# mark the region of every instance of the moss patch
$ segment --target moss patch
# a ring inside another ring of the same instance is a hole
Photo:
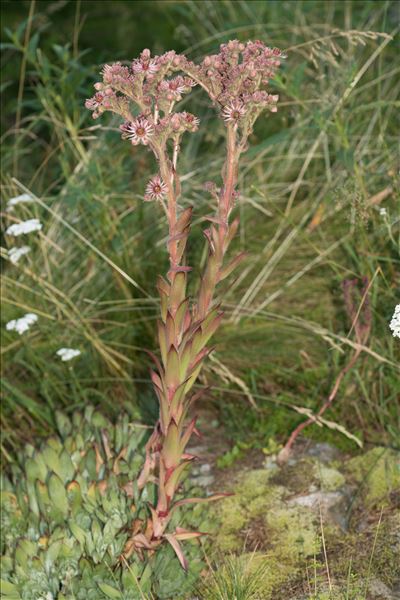
[[[273,507],[266,515],[266,520],[272,543],[274,554],[279,560],[289,564],[295,565],[304,559],[313,556],[319,552],[320,548],[320,540],[314,522],[314,515],[310,510],[300,507],[282,507]]]
[[[275,474],[272,481],[275,484],[286,486],[289,492],[293,494],[303,494],[307,492],[312,484],[316,481],[314,468],[315,464],[314,460],[310,458],[303,458],[298,460],[295,465],[286,465]]]
[[[400,490],[400,454],[394,451],[379,447],[373,449],[361,456],[351,459],[346,466],[346,470],[351,477],[362,486],[362,491],[363,501],[366,506],[387,505],[390,503],[390,493]]]
[[[315,478],[319,481],[321,489],[325,491],[334,491],[341,487],[345,484],[345,478],[342,473],[333,467],[329,467],[323,464],[318,462],[314,467],[314,472]]]
[[[225,552],[230,551],[237,551],[243,549],[246,532],[246,525],[263,515],[274,505],[281,500],[285,492],[284,487],[271,485],[270,480],[271,475],[265,469],[251,471],[241,476],[233,490],[234,495],[220,503],[218,516],[221,521],[221,527],[216,539],[219,549]]]
[[[235,495],[226,499],[218,506],[220,526],[216,538],[216,547],[224,554],[232,552],[241,555],[236,557],[245,563],[250,557],[248,551],[253,550],[252,568],[256,573],[258,565],[264,565],[259,598],[266,600],[285,600],[296,597],[323,600],[342,600],[344,590],[349,600],[357,600],[366,594],[366,582],[375,580],[390,588],[400,576],[398,559],[400,534],[400,516],[393,515],[395,491],[400,485],[399,455],[379,447],[361,456],[339,463],[321,463],[316,458],[302,457],[293,465],[284,467],[277,472],[269,469],[255,469],[239,476],[232,490]],[[350,490],[356,481],[360,485],[356,509],[351,520],[352,530],[345,532],[329,521],[323,523],[326,546],[333,587],[328,593],[325,559],[322,552],[320,515],[317,507],[300,506],[293,504],[293,497],[320,489],[322,493],[331,493],[345,486]],[[310,593],[309,573],[312,573],[312,589],[316,589],[315,596],[304,596]],[[388,506],[382,515],[381,507],[385,502]],[[309,574],[306,582],[305,572]]]

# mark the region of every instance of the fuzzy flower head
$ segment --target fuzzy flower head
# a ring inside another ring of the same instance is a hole
[[[240,100],[234,100],[224,107],[221,113],[222,117],[225,122],[231,122],[236,124],[245,116],[246,112],[245,106],[243,104]]]
[[[42,225],[38,219],[34,218],[35,219],[30,219],[22,222],[13,224],[7,228],[6,233],[8,235],[16,237],[25,234],[32,232],[39,231],[42,229]]]
[[[180,112],[181,117],[181,121],[185,128],[186,129],[190,131],[196,131],[198,128],[200,123],[200,119],[191,113],[185,111],[181,113]]]
[[[10,321],[6,324],[6,331],[16,331],[20,335],[21,335],[30,329],[31,325],[38,321],[38,316],[33,313],[27,313],[21,318]]]
[[[389,328],[391,329],[393,336],[393,337],[397,337],[400,338],[400,304],[397,304],[395,308],[394,313],[391,320],[389,324]]]
[[[146,49],[142,51],[139,59],[134,59],[132,62],[132,69],[133,73],[137,74],[152,75],[158,71],[160,67],[159,62],[154,57],[152,60],[150,50]]]
[[[144,116],[140,116],[132,121],[125,122],[124,124],[119,127],[122,133],[122,138],[130,140],[133,145],[144,144],[142,145],[147,145],[154,133],[154,127],[150,121]]]
[[[162,180],[159,175],[154,176],[147,184],[144,198],[146,201],[159,200],[163,199],[167,192],[167,186]]]
[[[99,91],[95,93],[95,95],[91,98],[86,100],[85,105],[86,108],[93,111],[99,108],[102,104],[105,98],[105,94]]]

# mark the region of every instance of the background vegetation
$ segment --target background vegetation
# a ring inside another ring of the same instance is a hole
[[[396,53],[398,4],[390,1],[340,2],[290,1],[77,2],[3,2],[3,55],[2,168],[4,228],[20,219],[37,217],[43,222],[43,231],[25,238],[33,250],[15,266],[7,260],[7,245],[16,240],[3,239],[2,330],[3,455],[8,461],[21,443],[54,429],[54,409],[74,410],[91,402],[113,417],[124,408],[145,422],[154,422],[156,407],[149,381],[146,348],[155,349],[155,274],[165,269],[164,216],[142,200],[145,183],[155,166],[145,150],[121,143],[113,120],[92,121],[84,105],[103,62],[130,59],[148,46],[155,54],[173,48],[197,59],[231,38],[257,38],[287,50],[288,59],[280,76],[271,86],[281,95],[280,111],[260,121],[242,165],[238,209],[242,220],[237,245],[250,252],[243,271],[224,297],[227,319],[216,340],[217,350],[199,384],[212,386],[207,400],[233,441],[226,465],[249,446],[262,448],[285,441],[290,430],[304,419],[297,408],[318,410],[350,356],[356,340],[343,306],[342,279],[369,277],[373,331],[355,368],[345,379],[328,418],[367,444],[383,444],[399,449],[399,350],[387,326],[398,300],[399,258],[399,208],[398,133],[395,115],[399,107],[399,68]],[[182,152],[184,202],[195,206],[196,224],[209,209],[203,183],[218,179],[223,157],[222,132],[200,91],[193,93],[189,108],[201,116],[202,128],[188,140]],[[350,451],[357,448],[340,430],[312,427],[303,432],[310,437],[328,439]],[[5,330],[5,323],[27,312],[39,314],[39,323],[23,336]],[[205,252],[200,227],[194,227],[189,261],[196,266]],[[5,211],[7,200],[29,189],[38,201]],[[54,354],[62,346],[80,348],[82,355],[64,364]]]

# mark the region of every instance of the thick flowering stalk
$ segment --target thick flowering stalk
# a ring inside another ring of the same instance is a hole
[[[85,103],[96,118],[107,110],[119,114],[125,120],[120,128],[123,138],[135,145],[144,144],[154,153],[159,171],[147,184],[144,200],[159,202],[166,214],[169,228],[167,244],[169,267],[166,277],[159,277],[157,286],[160,298],[160,318],[157,326],[160,357],[153,355],[155,366],[151,376],[160,407],[159,418],[146,447],[146,460],[137,484],[141,490],[149,480],[158,483],[157,505],[149,506],[151,518],[133,531],[125,549],[125,555],[144,549],[154,551],[165,539],[172,545],[184,567],[186,563],[178,541],[203,535],[178,528],[174,533],[167,530],[174,510],[181,505],[204,500],[190,497],[176,502],[175,497],[187,468],[196,457],[185,451],[193,433],[197,434],[195,417],[189,420],[190,408],[199,396],[191,390],[211,349],[208,344],[221,322],[222,312],[215,298],[216,286],[232,273],[244,257],[241,253],[226,263],[225,256],[239,226],[239,219],[230,219],[238,194],[236,190],[239,159],[247,147],[247,140],[256,119],[264,108],[276,113],[277,97],[262,90],[280,63],[281,51],[267,47],[260,41],[244,43],[233,41],[221,46],[219,54],[206,57],[199,66],[172,51],[153,58],[147,49],[128,67],[119,63],[104,66],[102,82],[95,84],[96,94]],[[215,214],[208,216],[209,227],[203,231],[208,245],[208,257],[197,297],[191,303],[187,295],[187,280],[191,267],[186,264],[185,252],[192,219],[192,207],[179,208],[181,190],[178,172],[178,162],[181,140],[184,133],[197,131],[200,120],[189,112],[175,112],[176,104],[198,84],[207,92],[225,124],[227,135],[226,158],[222,173],[222,186],[209,182],[205,185],[217,204]],[[205,500],[218,499],[225,494],[217,494]]]

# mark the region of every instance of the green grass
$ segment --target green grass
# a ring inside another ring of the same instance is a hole
[[[242,387],[210,362],[199,385],[212,384],[210,401],[217,406],[226,428],[236,441],[266,447],[270,438],[284,442],[290,430],[304,418],[292,406],[319,410],[341,369],[349,359],[354,338],[344,310],[340,284],[344,278],[370,277],[373,332],[354,370],[345,378],[331,411],[325,415],[364,441],[399,447],[399,346],[387,327],[396,303],[396,280],[399,272],[398,155],[395,115],[399,107],[399,72],[395,49],[396,2],[146,2],[142,20],[143,3],[114,2],[112,15],[103,3],[69,3],[58,11],[50,11],[51,3],[37,3],[31,20],[27,19],[31,3],[5,3],[4,14],[10,34],[4,34],[5,46],[2,183],[4,201],[22,192],[19,182],[36,195],[41,202],[17,207],[13,213],[3,211],[4,228],[17,218],[40,217],[44,230],[26,238],[33,251],[13,267],[3,253],[2,310],[3,451],[8,458],[22,442],[52,429],[55,407],[70,411],[91,402],[114,415],[124,408],[152,423],[157,411],[148,378],[149,359],[143,350],[156,348],[154,329],[157,312],[154,276],[167,265],[162,240],[165,233],[164,216],[142,201],[144,185],[156,168],[147,152],[122,145],[112,120],[92,121],[83,106],[102,61],[130,57],[145,46],[161,51],[174,47],[197,59],[231,37],[262,39],[287,50],[288,58],[281,76],[272,85],[281,94],[280,112],[260,120],[241,168],[239,212],[242,220],[237,245],[250,252],[242,272],[224,296],[227,319],[216,340],[218,360],[246,386],[260,407],[260,414],[252,409]],[[205,256],[199,219],[210,210],[202,188],[205,181],[218,178],[223,156],[222,131],[200,91],[194,94],[190,107],[201,115],[203,126],[182,151],[183,203],[195,205],[195,219],[189,259],[195,266]],[[6,322],[29,311],[39,314],[39,323],[22,337],[4,330]],[[342,433],[312,426],[304,434],[357,449]],[[72,362],[63,364],[54,354],[61,346],[79,347],[83,354]],[[385,219],[378,213],[381,205],[388,209]],[[6,237],[3,248],[15,242]]]

